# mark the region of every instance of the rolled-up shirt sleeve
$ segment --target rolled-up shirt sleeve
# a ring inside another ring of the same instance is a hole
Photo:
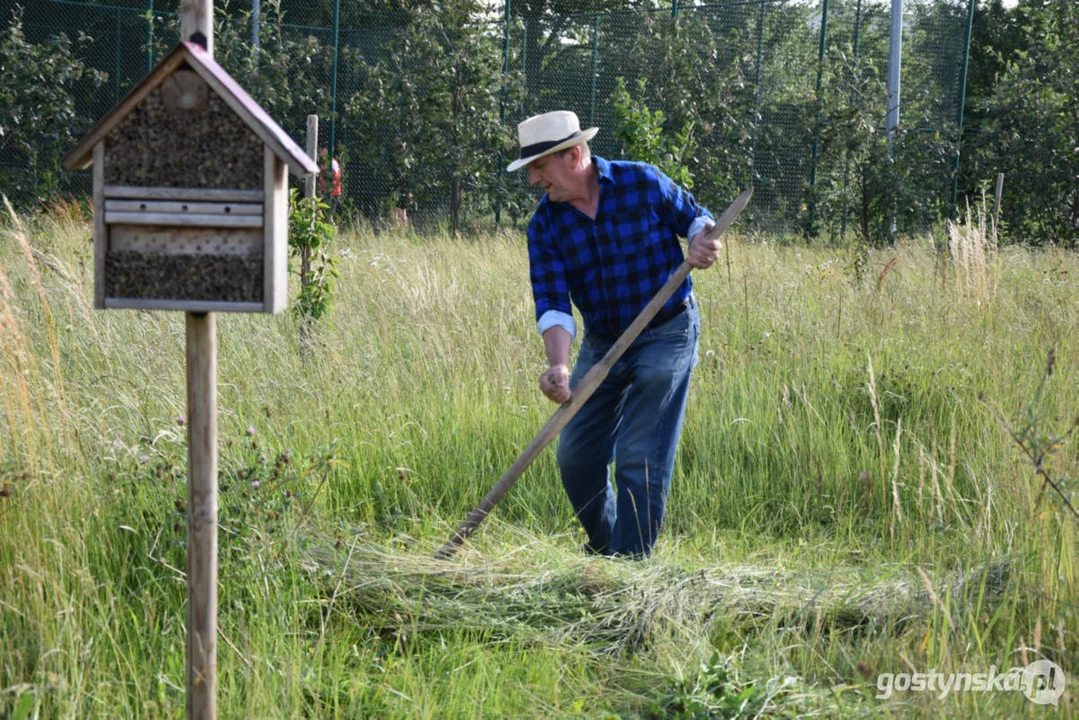
[[[711,228],[716,222],[708,215],[701,214],[691,224],[686,236],[690,240],[701,232]]]
[[[576,333],[575,323],[573,319],[565,265],[560,253],[551,236],[544,212],[538,211],[533,217],[527,230],[530,267],[530,279],[532,286],[537,324],[540,334],[556,325],[566,328],[573,337]]]
[[[712,215],[706,208],[698,205],[691,193],[682,188],[661,171],[655,168],[658,185],[660,204],[664,220],[669,226],[674,228],[679,236],[686,238],[692,238],[694,234],[707,225],[707,220],[715,221]],[[700,222],[695,222],[703,218],[708,218]]]
[[[537,328],[541,336],[549,329],[556,326],[561,327],[569,333],[572,341],[576,335],[576,322],[572,315],[553,310],[549,310],[542,315],[537,322]]]

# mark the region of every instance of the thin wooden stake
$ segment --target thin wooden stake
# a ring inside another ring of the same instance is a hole
[[[1004,173],[1000,172],[996,179],[994,212],[993,225],[994,239],[999,230],[999,221],[1002,199],[1004,180]]]
[[[309,157],[318,162],[317,154],[318,130],[318,118],[317,114],[309,114],[307,117],[307,127],[306,150]],[[311,198],[315,196],[316,188],[317,173],[312,173],[307,175],[305,182],[305,198]]]

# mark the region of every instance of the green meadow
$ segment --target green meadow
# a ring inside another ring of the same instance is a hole
[[[1073,717],[1079,620],[1074,488],[1079,381],[1079,261],[1073,252],[987,244],[984,231],[968,226],[950,245],[944,232],[873,251],[787,245],[766,236],[734,236],[714,269],[694,272],[703,332],[665,528],[654,558],[638,563],[582,556],[582,538],[561,489],[552,449],[545,451],[455,558],[441,562],[432,555],[555,411],[536,386],[546,361],[534,324],[522,231],[461,238],[347,230],[335,240],[340,270],[334,309],[304,346],[294,317],[218,315],[219,511],[218,707],[221,718],[386,718]],[[0,250],[0,718],[178,718],[184,713],[186,466],[183,314],[93,310],[91,230],[80,216],[5,220]],[[1032,703],[1021,690],[882,693],[881,673],[1001,673],[1043,659],[1056,661],[1070,681],[1057,709]]]

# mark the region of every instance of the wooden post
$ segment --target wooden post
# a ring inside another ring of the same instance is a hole
[[[308,154],[311,159],[318,163],[317,151],[318,133],[318,116],[314,114],[307,115],[307,138],[306,149]],[[318,173],[308,174],[306,179],[305,192],[305,197],[309,198],[314,197],[316,190],[316,182]]]
[[[217,608],[217,446],[216,381],[216,322],[214,313],[186,313],[186,346],[188,425],[188,528],[187,571],[188,606],[187,616],[186,717],[190,720],[213,720],[216,716],[216,630]]]
[[[307,135],[306,150],[311,159],[318,163],[317,151],[318,135],[318,115],[310,114],[307,118]],[[302,247],[301,252],[301,264],[300,275],[301,287],[305,288],[310,283],[311,263],[311,252],[309,247]],[[312,173],[306,178],[305,197],[310,199],[315,197],[316,189],[316,183],[319,173]],[[312,229],[315,219],[313,215],[312,220]]]
[[[216,720],[217,556],[217,424],[216,401],[216,319],[214,313],[186,313],[187,404],[188,408],[188,509],[187,587],[188,595],[186,661],[186,719],[191,720]],[[213,54],[213,0],[182,0],[180,11],[181,40],[190,41],[197,33],[203,35],[207,53]]]
[[[995,191],[994,218],[993,229],[994,233],[999,232],[999,219],[1001,207],[1004,178],[1004,173],[1000,172],[997,177]]]
[[[213,56],[213,5],[212,0],[181,0],[180,23],[180,36],[183,41],[191,41],[194,33],[201,33],[206,39],[206,51]]]

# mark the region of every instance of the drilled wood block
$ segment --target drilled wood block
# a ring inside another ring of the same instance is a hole
[[[169,300],[197,300],[261,302],[263,297],[263,260],[262,256],[226,255],[156,254],[137,252],[109,252],[106,258],[106,296],[116,298],[147,298]]]
[[[259,228],[263,226],[263,219],[261,215],[243,215],[231,216],[219,214],[165,213],[133,212],[105,212],[105,221],[107,225],[122,224],[183,227],[208,227],[215,228],[222,227]]]
[[[196,88],[186,87],[184,97],[196,97],[191,102],[173,97],[176,90],[170,87],[153,89],[108,135],[105,144],[105,184],[111,185],[201,188],[231,188],[245,190],[262,190],[263,142],[228,106],[215,92],[208,92],[203,99]]]
[[[109,246],[112,252],[136,252],[154,254],[226,255],[263,255],[263,230],[244,228],[183,228],[118,224],[111,226]]]

